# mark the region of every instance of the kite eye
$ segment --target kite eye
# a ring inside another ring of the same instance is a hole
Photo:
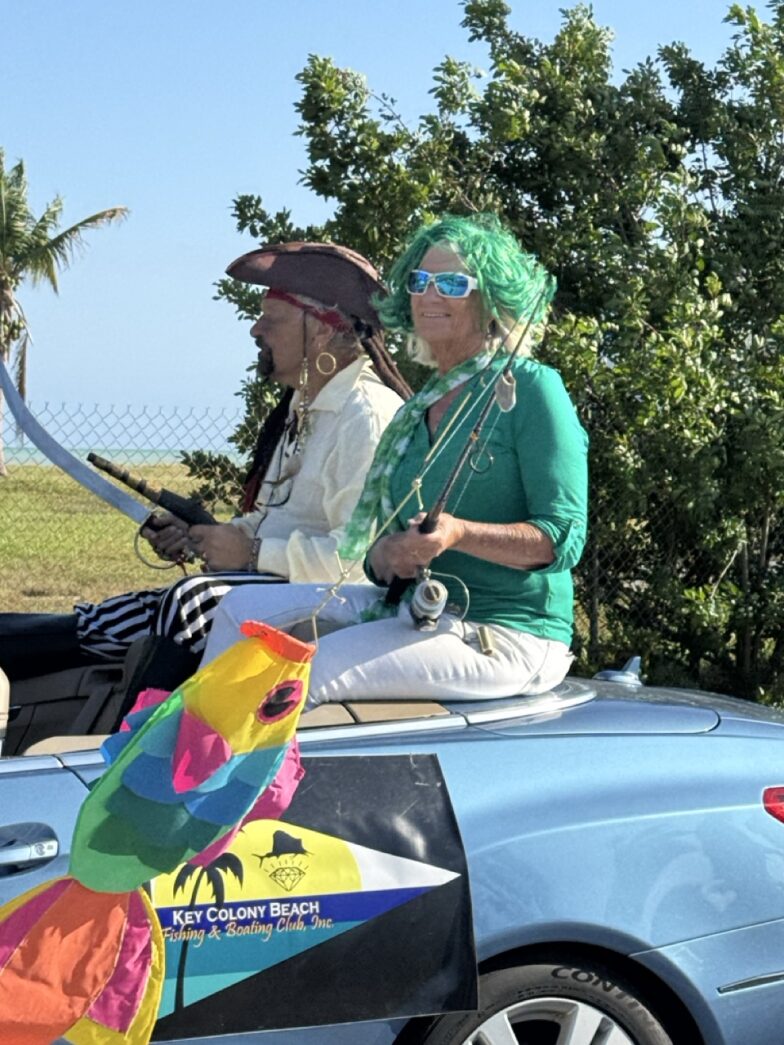
[[[298,679],[283,682],[274,687],[267,695],[259,707],[257,713],[258,720],[263,723],[270,723],[278,721],[292,712],[303,699],[304,693],[302,681]]]

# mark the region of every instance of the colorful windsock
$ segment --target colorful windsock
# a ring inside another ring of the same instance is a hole
[[[0,1041],[5,1045],[47,1045],[60,1036],[78,1045],[146,1045],[155,1025],[164,973],[162,937],[155,912],[141,886],[151,878],[223,847],[241,824],[264,804],[264,793],[280,771],[297,783],[290,766],[296,726],[305,701],[313,647],[264,624],[246,622],[241,629],[245,637],[183,684],[162,703],[130,716],[131,729],[108,738],[104,753],[111,764],[83,803],[73,836],[69,876],[39,886],[0,909]]]

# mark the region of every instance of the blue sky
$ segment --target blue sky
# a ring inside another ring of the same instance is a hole
[[[24,159],[36,212],[58,192],[64,199],[66,224],[111,205],[126,204],[132,213],[122,225],[90,233],[88,249],[61,278],[59,297],[43,287],[21,294],[35,340],[29,368],[30,403],[139,404],[231,407],[243,372],[256,354],[246,328],[225,303],[213,301],[213,284],[230,261],[255,245],[235,232],[230,213],[231,199],[241,191],[260,194],[269,210],[290,206],[296,222],[322,221],[330,208],[297,183],[306,158],[293,107],[299,93],[295,78],[312,52],[364,73],[373,91],[392,95],[407,122],[430,110],[431,69],[447,54],[485,67],[488,58],[481,45],[468,45],[459,0],[231,0],[67,0],[0,0],[3,45],[0,66],[0,142],[8,162]],[[730,40],[724,0],[595,0],[596,20],[615,31],[614,60],[618,74],[672,40],[683,40],[698,58],[713,63]],[[524,34],[550,41],[558,28],[565,2],[510,0],[512,26]]]

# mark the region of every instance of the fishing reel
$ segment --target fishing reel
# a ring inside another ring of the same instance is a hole
[[[430,631],[435,630],[446,605],[448,594],[446,586],[440,581],[433,579],[429,570],[422,570],[420,574],[409,605],[410,611],[416,630]]]

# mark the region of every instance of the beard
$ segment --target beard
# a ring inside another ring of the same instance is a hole
[[[258,377],[265,380],[271,377],[274,370],[274,361],[272,351],[269,345],[264,342],[261,338],[257,338],[256,343],[259,350],[257,360],[256,369]]]

